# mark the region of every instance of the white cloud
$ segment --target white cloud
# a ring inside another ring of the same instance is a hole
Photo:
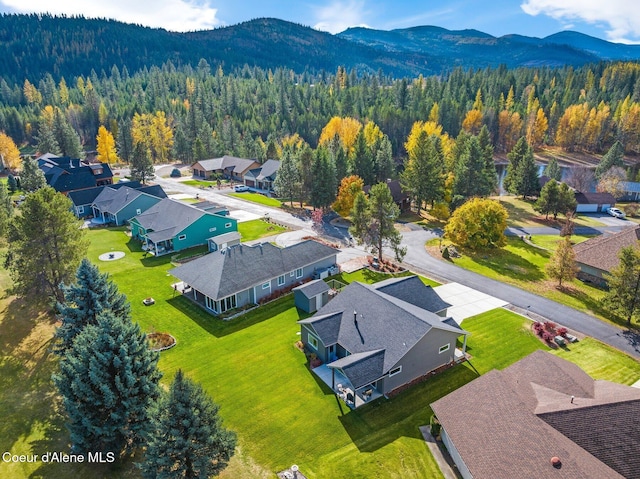
[[[352,26],[367,26],[364,20],[367,14],[365,10],[365,0],[350,0],[346,1],[334,0],[330,4],[320,7],[314,8],[317,22],[314,26],[315,29],[325,31],[332,33],[339,33]]]
[[[207,1],[200,0],[65,0],[54,2],[50,0],[0,0],[0,3],[18,13],[31,13],[29,12],[74,15],[81,15],[92,18],[106,18],[153,27],[159,27],[174,31],[186,31],[210,29],[222,23],[216,18],[217,9],[210,7]]]
[[[526,0],[521,5],[522,10],[529,15],[543,14],[560,21],[568,23],[572,21],[580,20],[592,24],[606,24],[608,28],[606,33],[609,40],[619,42],[640,42],[640,3],[636,0],[584,0]]]

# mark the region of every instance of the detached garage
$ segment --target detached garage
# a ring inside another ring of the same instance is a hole
[[[575,192],[575,198],[577,203],[576,212],[579,213],[590,213],[605,212],[609,208],[615,206],[616,200],[614,196],[609,193],[587,193]]]
[[[318,279],[297,287],[293,289],[295,305],[299,308],[308,313],[312,313],[320,309],[328,302],[330,289],[328,285],[325,281]]]

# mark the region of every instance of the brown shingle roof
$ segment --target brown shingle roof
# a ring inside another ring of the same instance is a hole
[[[620,263],[618,255],[622,248],[630,246],[636,246],[640,237],[640,226],[634,226],[611,235],[602,235],[588,240],[578,244],[573,247],[576,254],[576,262],[584,264],[608,272]]]
[[[550,410],[545,413],[562,415],[559,411],[569,411],[573,422],[585,422],[585,429],[592,425],[590,408],[597,403],[603,412],[617,410],[616,404],[625,404],[624,408],[632,408],[637,418],[640,411],[640,390],[603,381],[594,381],[578,367],[545,351],[538,351],[502,371],[493,370],[432,404],[432,408],[474,478],[509,479],[516,477],[551,479],[622,478],[624,473],[618,466],[624,460],[625,448],[609,448],[608,443],[622,444],[627,439],[616,433],[614,428],[602,428],[602,434],[584,434],[581,438],[568,436],[554,426],[561,421],[545,421],[535,413],[541,401]],[[635,420],[635,426],[623,430],[637,439],[640,435],[639,422]],[[550,461],[555,455],[563,462],[560,469],[553,468]],[[629,415],[616,420],[606,414],[610,421],[623,422]],[[577,398],[571,405],[571,394]]]
[[[578,204],[608,204],[615,205],[616,201],[615,197],[610,193],[602,192],[604,193],[589,193],[575,192],[575,198]]]

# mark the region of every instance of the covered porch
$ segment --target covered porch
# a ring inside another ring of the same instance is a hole
[[[313,373],[321,379],[339,398],[343,400],[348,407],[355,409],[384,395],[378,390],[371,384],[358,388],[354,388],[350,381],[345,377],[339,369],[331,368],[324,364],[312,369]]]
[[[146,252],[155,256],[159,256],[167,254],[174,252],[173,244],[173,240],[169,239],[156,242],[155,243],[147,237],[142,239],[143,243],[142,246],[142,250]]]

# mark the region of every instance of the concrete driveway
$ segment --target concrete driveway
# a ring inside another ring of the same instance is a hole
[[[465,319],[497,308],[507,305],[507,302],[463,285],[454,282],[438,286],[433,288],[440,298],[451,305],[447,310],[447,315],[453,317],[459,325]]]
[[[608,226],[614,226],[619,227],[632,226],[635,224],[628,220],[614,217],[606,213],[596,213],[588,214],[582,213],[581,216],[589,217]]]

